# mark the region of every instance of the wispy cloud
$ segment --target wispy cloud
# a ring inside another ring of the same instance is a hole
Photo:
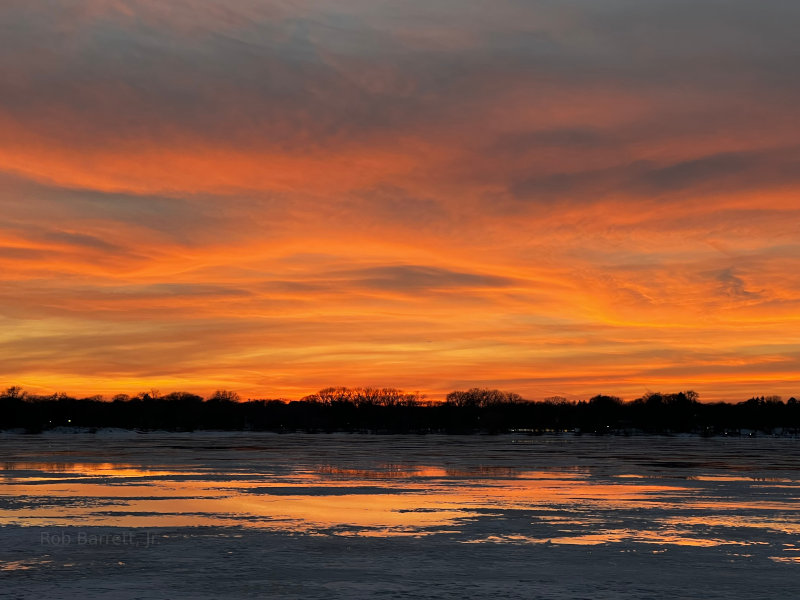
[[[55,1],[44,4],[7,0],[0,16],[0,378],[43,389],[100,392],[153,384],[205,391],[225,385],[251,395],[302,395],[330,383],[395,385],[437,393],[468,385],[506,386],[530,396],[608,392],[631,396],[650,388],[694,387],[708,398],[796,392],[800,297],[798,101],[796,28],[800,7],[794,2],[577,0],[568,4],[522,0],[459,2],[217,0]]]

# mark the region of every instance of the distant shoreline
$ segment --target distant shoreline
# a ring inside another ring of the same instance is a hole
[[[779,429],[771,431],[743,430],[739,432],[655,432],[639,430],[579,431],[555,431],[551,430],[531,431],[510,430],[489,432],[480,430],[455,432],[443,431],[334,430],[204,429],[152,429],[118,428],[57,427],[55,428],[32,431],[21,428],[9,429],[0,429],[0,442],[4,436],[38,436],[50,434],[69,436],[74,435],[91,435],[101,437],[113,437],[118,434],[139,434],[145,436],[149,434],[164,435],[242,434],[265,434],[278,436],[293,435],[326,436],[344,435],[351,436],[436,436],[459,437],[483,437],[516,436],[521,439],[550,437],[559,438],[601,437],[610,438],[644,438],[651,437],[674,438],[716,438],[749,439],[777,438],[788,439],[800,439],[800,431]]]
[[[448,395],[447,401],[439,403],[423,402],[419,396],[388,388],[329,388],[299,401],[263,400],[241,401],[236,393],[220,391],[206,399],[183,391],[162,396],[155,393],[116,397],[111,401],[95,398],[76,399],[63,394],[49,397],[28,396],[16,388],[9,388],[5,394],[0,394],[0,430],[14,430],[36,433],[57,429],[92,431],[109,428],[137,431],[158,430],[180,432],[211,430],[329,433],[335,432],[439,434],[500,434],[537,435],[548,433],[571,435],[611,435],[690,434],[709,436],[800,435],[800,404],[794,397],[785,402],[780,397],[760,397],[737,403],[701,403],[694,392],[652,394],[627,403],[614,396],[598,395],[586,401],[572,402],[556,397],[537,402],[526,400],[512,393],[477,388]]]

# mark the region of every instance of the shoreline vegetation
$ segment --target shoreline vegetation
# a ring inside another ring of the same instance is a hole
[[[597,395],[585,401],[570,401],[562,397],[553,397],[538,401],[529,401],[514,393],[480,388],[452,392],[441,402],[428,401],[421,395],[390,388],[327,388],[297,401],[258,399],[242,400],[236,392],[219,390],[207,398],[187,392],[174,392],[162,395],[155,389],[132,396],[120,394],[107,401],[104,397],[74,398],[62,393],[48,396],[30,395],[15,385],[0,393],[0,430],[34,433],[63,428],[90,432],[105,428],[185,432],[200,430],[298,432],[429,433],[467,434],[474,433],[518,433],[633,434],[644,433],[665,434],[688,433],[703,435],[800,435],[800,402],[794,397],[785,401],[778,396],[756,397],[737,403],[701,403],[697,393],[690,391],[666,394],[654,393],[626,402],[615,396]]]

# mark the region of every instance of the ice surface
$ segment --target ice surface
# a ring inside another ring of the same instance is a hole
[[[517,598],[797,598],[800,572],[800,459],[798,440],[785,438],[506,436],[407,436],[226,433],[169,434],[102,431],[95,433],[0,434],[0,597],[231,598],[494,597]]]

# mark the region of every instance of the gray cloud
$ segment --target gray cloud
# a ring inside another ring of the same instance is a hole
[[[0,246],[0,258],[16,260],[40,260],[46,258],[49,253],[45,251],[41,250],[22,247],[8,246]]]
[[[467,273],[432,267],[411,265],[398,265],[367,268],[342,272],[338,275],[352,278],[355,285],[369,288],[394,291],[418,292],[428,290],[442,290],[464,288],[494,288],[512,286],[515,280],[509,278],[482,274]]]
[[[229,286],[210,284],[164,283],[157,284],[116,286],[103,290],[105,296],[112,297],[141,298],[196,297],[210,298],[219,297],[249,297],[253,293],[247,290]]]
[[[735,273],[734,268],[728,268],[717,273],[716,278],[720,284],[720,288],[723,293],[734,298],[740,299],[744,298],[753,299],[757,299],[761,297],[760,293],[747,290],[745,281]]]
[[[1,228],[14,230],[32,241],[53,242],[122,255],[137,256],[142,248],[129,246],[137,230],[150,233],[180,245],[195,246],[224,241],[230,231],[235,230],[238,237],[257,234],[262,239],[269,237],[288,217],[289,203],[276,194],[270,197],[196,194],[187,194],[182,197],[111,192],[82,189],[68,189],[32,182],[12,175],[0,173],[0,208],[6,221]],[[81,232],[66,227],[82,227]]]
[[[715,191],[728,190],[767,189],[790,184],[800,183],[800,149],[793,147],[776,150],[715,154],[669,164],[658,164],[652,161],[637,160],[626,165],[616,166],[603,169],[541,175],[519,180],[511,186],[510,191],[515,198],[533,201],[576,200],[586,202],[612,195],[644,195],[656,197],[692,189],[713,187]]]
[[[717,2],[639,2],[607,0],[602,2],[577,1],[561,6],[546,2],[510,2],[503,12],[492,3],[478,2],[469,10],[448,1],[380,4],[370,9],[355,1],[327,7],[299,4],[294,13],[277,3],[238,3],[224,10],[219,2],[177,3],[159,19],[145,19],[151,3],[131,3],[130,8],[142,15],[128,19],[114,13],[96,19],[76,18],[75,3],[12,3],[0,12],[0,108],[48,138],[79,145],[126,147],[144,140],[168,140],[180,135],[244,147],[267,146],[290,150],[366,141],[402,128],[429,137],[431,124],[480,132],[486,107],[516,89],[533,97],[554,88],[591,96],[585,85],[596,82],[637,93],[649,89],[686,89],[705,98],[697,101],[717,106],[735,122],[724,95],[736,94],[769,105],[777,89],[783,97],[799,93],[794,25],[800,16],[797,4],[783,0]],[[451,36],[465,40],[452,46],[419,42],[427,29],[430,39]],[[44,39],[59,52],[44,51],[39,40]]]
[[[41,239],[69,245],[108,252],[119,252],[123,249],[118,245],[95,236],[82,233],[63,231],[45,231],[41,233]]]

